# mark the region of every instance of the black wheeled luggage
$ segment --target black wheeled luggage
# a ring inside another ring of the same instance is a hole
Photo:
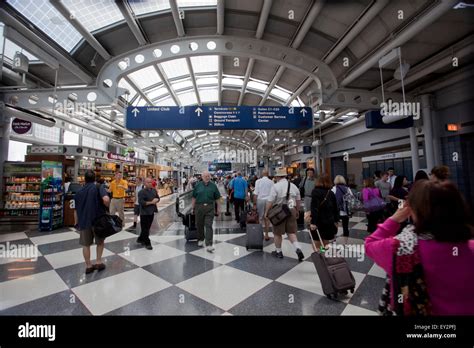
[[[320,280],[324,294],[331,299],[337,299],[339,294],[346,294],[349,289],[353,294],[355,287],[355,280],[345,259],[340,257],[327,257],[325,253],[319,250],[317,252],[313,252],[311,256]],[[319,234],[319,231],[316,230],[321,243],[323,243]],[[310,231],[311,238],[314,244],[314,241]]]
[[[185,237],[186,241],[193,240],[197,240],[198,236],[197,229],[195,221],[195,215],[190,213],[187,213],[183,218],[183,222],[185,226]]]
[[[247,224],[246,231],[246,249],[248,250],[250,249],[263,250],[263,228],[261,224]]]

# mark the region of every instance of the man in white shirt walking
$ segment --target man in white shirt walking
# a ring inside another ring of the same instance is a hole
[[[288,182],[286,178],[287,174],[285,168],[278,168],[275,177],[277,182],[273,187],[269,196],[265,215],[268,217],[268,213],[274,204],[287,204],[292,214],[282,223],[273,227],[274,241],[276,249],[271,254],[278,258],[283,258],[282,247],[283,234],[286,233],[294,248],[300,262],[304,260],[304,256],[296,236],[297,228],[297,220],[299,212],[301,198],[299,190],[294,184]],[[287,198],[287,192],[289,193]]]
[[[264,226],[265,236],[265,240],[268,241],[269,239],[269,227],[270,223],[267,217],[265,217],[266,205],[272,189],[274,185],[273,181],[268,178],[268,170],[264,169],[262,172],[262,177],[256,181],[255,185],[254,194],[254,204],[256,205],[259,216],[260,223]]]

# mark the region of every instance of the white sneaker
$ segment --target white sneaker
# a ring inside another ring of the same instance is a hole
[[[204,241],[198,241],[198,247],[203,247],[204,245]]]
[[[212,253],[213,251],[214,253],[215,249],[212,245],[207,247],[207,251]]]

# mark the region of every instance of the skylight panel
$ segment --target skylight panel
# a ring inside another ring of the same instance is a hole
[[[64,4],[69,10],[86,29],[91,32],[125,20],[119,9],[113,0],[103,0],[99,1],[83,0],[62,0]]]
[[[218,83],[218,79],[214,77],[209,77],[205,78],[200,78],[196,79],[196,81],[198,86],[203,85],[217,85]]]
[[[249,81],[247,85],[247,86],[249,89],[253,89],[264,92],[265,90],[266,92],[267,85],[263,83],[254,81]]]
[[[166,75],[169,79],[177,77],[189,75],[189,72],[185,58],[179,58],[181,59],[177,59],[161,63],[161,65]]]
[[[173,89],[176,91],[189,88],[192,88],[193,86],[192,82],[190,80],[186,80],[184,81],[183,81],[175,83],[172,84]]]
[[[186,105],[193,105],[197,104],[197,100],[196,95],[193,90],[190,92],[182,93],[178,95],[178,99],[180,100],[181,105],[185,106]]]
[[[145,14],[168,10],[170,9],[169,0],[149,0],[147,1],[129,1],[129,3],[133,11],[137,16]]]
[[[147,95],[151,100],[162,97],[169,93],[167,88],[163,87],[161,87],[148,92],[147,91]]]
[[[171,97],[167,97],[169,98],[166,98],[156,102],[154,102],[154,105],[159,106],[177,106],[173,99]]]
[[[216,89],[200,89],[199,92],[200,98],[202,103],[216,102],[218,99],[218,90]]]
[[[193,68],[194,73],[202,73],[217,72],[218,70],[218,56],[216,55],[207,55],[205,56],[199,56],[191,57],[191,61]]]
[[[154,67],[150,66],[145,68],[144,68],[134,72],[128,75],[135,85],[141,89],[144,89],[150,86],[158,83],[162,81],[161,80]]]
[[[270,94],[273,96],[274,96],[285,101],[290,97],[290,94],[281,90],[282,89],[274,88],[271,92]]]
[[[223,85],[236,86],[240,87],[243,86],[243,81],[242,79],[234,78],[230,78],[226,77],[225,79],[224,77],[222,81]]]
[[[48,1],[35,1],[13,0],[7,0],[8,4],[11,6],[48,36],[60,46],[69,52],[81,41],[82,36]]]

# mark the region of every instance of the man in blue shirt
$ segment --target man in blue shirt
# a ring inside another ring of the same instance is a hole
[[[240,212],[243,211],[244,207],[245,200],[249,198],[247,197],[248,189],[248,185],[246,180],[242,178],[241,172],[237,172],[237,176],[230,182],[230,188],[234,190],[233,194],[234,200],[234,206],[236,221],[240,223]]]
[[[76,194],[74,198],[77,217],[77,224],[79,229],[80,237],[79,243],[83,246],[83,254],[86,265],[86,274],[92,273],[95,270],[101,271],[105,269],[105,265],[103,264],[101,259],[104,248],[104,239],[99,239],[94,235],[93,228],[93,223],[96,218],[106,213],[106,208],[110,203],[110,198],[106,190],[103,185],[96,185],[95,180],[95,175],[93,171],[89,170],[85,174],[85,184]],[[90,247],[93,243],[94,237],[97,245],[97,253],[96,264],[92,265],[90,258]]]

